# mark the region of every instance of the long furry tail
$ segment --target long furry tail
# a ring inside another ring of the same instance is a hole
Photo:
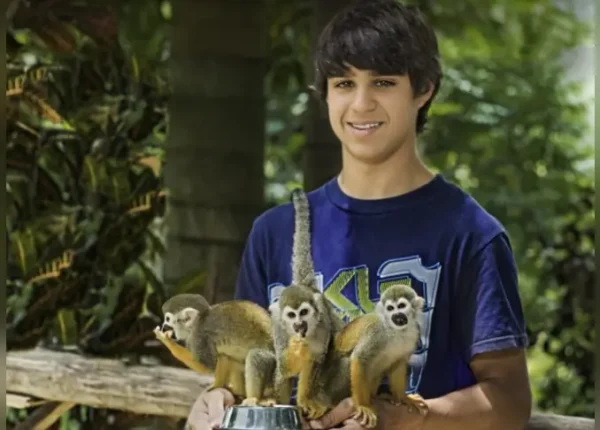
[[[300,189],[294,189],[291,196],[295,212],[295,225],[293,241],[292,270],[292,284],[304,286],[311,288],[318,291],[314,271],[311,249],[310,218],[310,212],[308,199],[305,193]]]

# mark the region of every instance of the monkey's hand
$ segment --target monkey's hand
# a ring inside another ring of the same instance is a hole
[[[190,351],[173,341],[168,335],[164,333],[157,327],[154,331],[156,338],[167,347],[173,356],[191,369],[201,374],[212,374],[212,371],[194,359]]]
[[[303,402],[298,401],[298,406],[302,413],[308,420],[312,420],[317,419],[324,415],[328,410],[328,406],[314,399],[306,399],[302,401]]]
[[[288,355],[289,359],[297,359],[305,362],[310,355],[310,352],[306,340],[303,339],[297,336],[295,336],[290,339],[288,346]]]
[[[285,363],[285,370],[284,377],[290,377],[299,374],[303,369],[306,363],[310,361],[310,351],[306,342],[306,341],[298,337],[294,337],[289,340],[288,347],[286,348],[284,357]]]
[[[353,417],[362,427],[368,428],[372,428],[376,427],[377,423],[377,416],[375,411],[373,408],[366,406],[355,406],[356,411]]]
[[[406,405],[410,411],[416,410],[419,414],[425,416],[429,412],[428,406],[424,399],[418,394],[408,394],[404,398],[400,400],[400,403]]]

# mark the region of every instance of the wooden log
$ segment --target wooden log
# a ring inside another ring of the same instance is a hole
[[[115,409],[144,414],[185,418],[197,397],[212,381],[212,377],[199,374],[191,370],[164,366],[129,366],[118,360],[86,357],[71,353],[51,351],[39,348],[25,351],[8,351],[6,369],[7,391],[54,402],[72,402],[93,407]],[[595,421],[593,419],[535,412],[525,430],[593,430]]]
[[[18,393],[57,402],[72,402],[98,408],[105,408],[129,411],[135,413],[179,417],[186,417],[197,396],[212,382],[212,377],[199,374],[191,370],[164,366],[129,366],[118,360],[86,357],[72,353],[58,352],[38,348],[30,350],[9,351],[7,355],[6,370],[6,392]]]
[[[593,419],[581,417],[568,416],[544,413],[533,413],[525,430],[594,430],[595,424],[595,420]]]
[[[6,403],[7,407],[18,409],[25,409],[35,407],[49,402],[47,400],[34,398],[34,397],[12,393],[6,392]]]

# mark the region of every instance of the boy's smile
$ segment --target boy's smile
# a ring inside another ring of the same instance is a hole
[[[373,134],[384,124],[383,122],[373,121],[366,122],[364,121],[351,121],[346,123],[351,127],[353,134],[357,137],[365,137],[369,136]]]
[[[358,69],[350,65],[345,76],[328,78],[327,100],[330,123],[335,134],[341,142],[343,153],[358,161],[369,164],[380,163],[386,160],[404,146],[404,142],[416,140],[416,120],[418,111],[429,98],[430,91],[415,98],[408,75],[380,75],[372,71]]]

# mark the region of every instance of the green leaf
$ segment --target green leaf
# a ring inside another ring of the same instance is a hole
[[[11,254],[12,259],[17,263],[22,275],[25,277],[29,275],[35,266],[37,261],[38,257],[35,241],[35,237],[34,232],[29,228],[25,228],[27,229],[11,232],[9,242],[10,242]]]
[[[203,271],[199,272],[193,273],[183,278],[174,286],[172,290],[174,295],[192,292],[193,291],[198,291],[202,289],[206,280],[207,273]]]
[[[56,323],[61,342],[64,345],[73,345],[77,344],[77,334],[78,330],[76,318],[74,310],[68,309],[62,309],[58,311],[56,319]]]

